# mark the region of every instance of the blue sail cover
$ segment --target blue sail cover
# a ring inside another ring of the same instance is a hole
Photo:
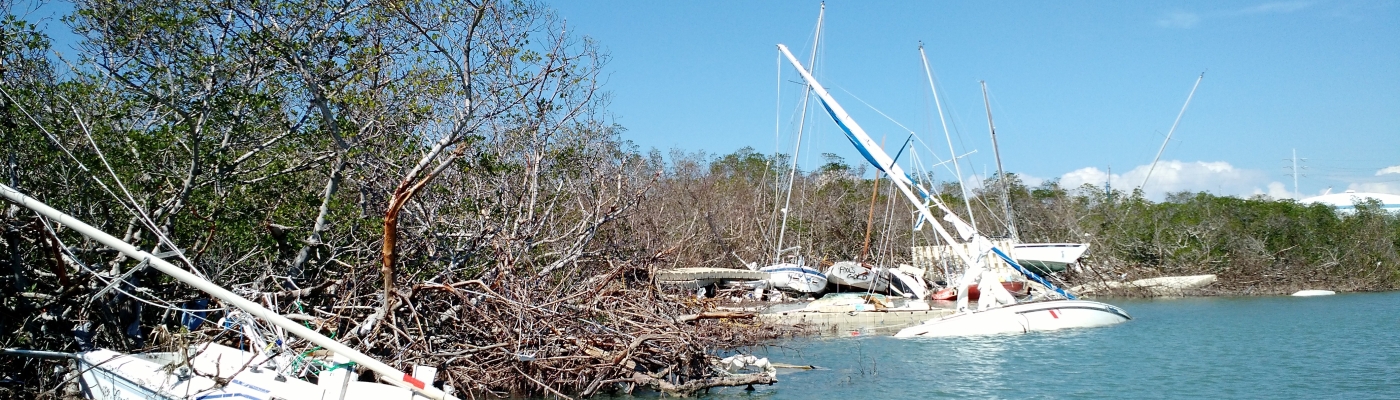
[[[842,130],[846,137],[868,162],[887,174],[893,179],[903,178],[903,182],[916,189],[919,196],[927,203],[931,198],[931,194],[920,185],[914,184],[914,178],[906,173],[895,175],[888,170],[893,166],[882,165],[860,141],[852,130],[832,108],[823,97],[819,96],[824,109],[828,112],[832,119]],[[1000,249],[993,246],[992,251],[1003,260],[1025,276],[1043,285],[1068,299],[1073,300],[1077,297],[1058,287],[1042,277],[1021,266],[1008,256]],[[914,229],[918,231],[926,221],[924,215],[920,212],[914,224]]]
[[[832,119],[841,129],[847,138],[851,143],[869,163],[888,175],[893,176],[888,169],[888,167],[878,162],[865,146],[859,140],[852,131],[831,108],[824,99],[819,98],[824,108]],[[909,174],[901,174],[904,181],[914,188],[923,199],[927,200],[932,195],[920,185],[913,184],[914,180]]]

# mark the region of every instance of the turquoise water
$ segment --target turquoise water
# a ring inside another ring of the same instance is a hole
[[[975,338],[909,339],[882,337],[793,340],[753,351],[776,362],[817,365],[820,370],[782,370],[778,385],[757,387],[751,392],[738,389],[715,390],[707,398],[812,399],[923,398],[1400,398],[1400,293],[1374,293],[1305,298],[1279,297],[1197,298],[1163,300],[1109,300],[1127,310],[1135,319],[1112,327]]]

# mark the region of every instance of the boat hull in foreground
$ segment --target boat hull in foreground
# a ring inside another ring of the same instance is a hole
[[[275,370],[277,363],[269,363],[268,357],[212,343],[192,347],[186,352],[129,354],[102,349],[75,354],[81,373],[79,384],[85,397],[94,400],[189,400],[212,399],[328,399],[351,400],[400,400],[423,399],[407,389],[378,383],[353,380],[352,368],[323,371],[318,374],[319,383],[312,383],[291,377]],[[431,372],[414,378],[431,379],[436,370]],[[290,356],[276,361],[288,366]],[[191,357],[182,361],[182,354],[187,354]]]
[[[960,313],[928,321],[922,324],[903,329],[895,337],[940,337],[986,335],[1107,326],[1128,321],[1132,318],[1123,310],[1115,306],[1087,300],[1052,300],[1040,302],[1024,303],[980,311]]]

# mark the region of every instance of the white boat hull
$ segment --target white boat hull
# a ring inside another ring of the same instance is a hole
[[[191,359],[182,363],[176,353],[125,354],[109,350],[96,350],[77,354],[76,359],[82,372],[80,382],[84,397],[95,400],[272,399],[409,400],[416,397],[407,389],[376,383],[350,380],[349,371],[344,369],[320,373],[321,383],[316,384],[280,375],[263,364],[268,358],[216,344],[206,344],[190,349]],[[227,383],[221,385],[214,377]]]
[[[898,269],[888,270],[888,274],[893,278],[892,287],[896,293],[915,299],[925,299],[929,298],[930,294],[928,285],[922,278],[911,275]]]
[[[884,292],[889,288],[890,276],[883,267],[869,268],[857,262],[845,261],[835,263],[827,270],[826,275],[829,283],[839,285],[846,286],[878,292]]]
[[[1088,249],[1089,244],[1075,243],[1024,243],[1014,245],[1011,255],[1015,258],[1018,263],[1026,267],[1034,267],[1048,271],[1056,272],[1065,270],[1068,265],[1077,262]]]
[[[922,324],[904,329],[897,333],[895,337],[940,337],[986,335],[1107,326],[1129,321],[1131,317],[1122,309],[1103,303],[1081,300],[1053,300],[1043,302],[1023,303],[981,311],[965,312],[928,321]]]
[[[768,280],[772,288],[803,293],[819,293],[824,290],[828,282],[826,275],[812,268],[789,263],[783,263],[761,268],[760,270],[769,274]]]

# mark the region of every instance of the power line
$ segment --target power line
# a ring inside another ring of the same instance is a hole
[[[1307,177],[1300,172],[1308,167],[1304,166],[1299,167],[1299,161],[1307,162],[1306,158],[1301,159],[1297,157],[1296,148],[1292,150],[1291,166],[1285,166],[1286,169],[1289,169],[1293,178],[1294,193],[1293,194],[1295,199],[1300,199],[1298,180],[1300,176]],[[1290,161],[1290,159],[1284,159],[1284,161]]]

